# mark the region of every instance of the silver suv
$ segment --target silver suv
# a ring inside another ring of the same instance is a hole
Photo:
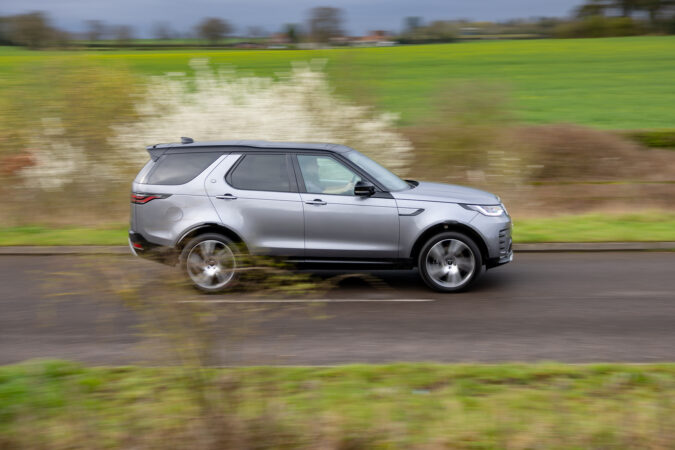
[[[251,141],[195,142],[184,137],[179,144],[159,144],[147,148],[151,158],[133,182],[129,242],[134,254],[179,266],[198,289],[208,292],[218,292],[232,285],[237,275],[238,256],[245,252],[256,255],[268,255],[318,267],[417,268],[424,282],[433,289],[445,292],[459,291],[469,286],[482,271],[512,261],[511,219],[498,196],[467,187],[401,179],[374,161],[353,149],[342,145]]]

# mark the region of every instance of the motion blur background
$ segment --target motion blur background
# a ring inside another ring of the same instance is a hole
[[[0,4],[0,365],[0,391],[0,449],[185,448],[241,449],[286,448],[360,449],[373,448],[673,448],[675,437],[675,363],[673,252],[515,254],[517,260],[484,276],[471,292],[444,296],[425,289],[412,271],[383,274],[305,273],[265,260],[251,260],[237,289],[218,296],[200,295],[182,284],[177,270],[130,257],[126,248],[130,183],[148,157],[144,146],[190,137],[199,140],[254,139],[333,142],[354,146],[405,178],[471,185],[500,194],[514,219],[514,242],[668,241],[650,248],[673,248],[675,233],[675,0],[334,0],[322,4],[311,1],[3,0]],[[71,255],[70,245],[108,245],[116,248],[78,247],[75,252],[104,252],[93,256]]]
[[[515,218],[515,241],[675,240],[672,190],[675,179],[675,36],[674,6],[672,0],[521,2],[429,2],[360,3],[347,1],[331,6],[314,6],[304,1],[282,6],[274,2],[220,4],[202,1],[193,7],[139,2],[33,2],[6,2],[0,10],[0,221],[3,244],[111,244],[124,242],[129,182],[147,158],[144,146],[190,136],[196,140],[241,139],[325,141],[348,144],[372,156],[407,178],[467,184],[500,193]]]

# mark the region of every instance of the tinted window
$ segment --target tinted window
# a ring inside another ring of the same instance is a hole
[[[193,179],[202,172],[218,158],[221,156],[221,153],[213,152],[207,153],[196,153],[174,154],[165,155],[161,157],[149,175],[146,182],[147,184],[166,185],[177,185],[184,184]]]
[[[298,160],[305,185],[306,191],[309,193],[343,195],[354,195],[354,189],[356,182],[360,181],[361,177],[345,166],[331,157],[310,155],[298,155]]]
[[[230,184],[237,189],[266,191],[291,192],[291,187],[285,154],[273,155],[264,155],[250,154],[244,156],[242,161],[237,165],[231,174],[229,180]]]

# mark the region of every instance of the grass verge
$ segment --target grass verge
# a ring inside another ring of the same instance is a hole
[[[651,241],[675,241],[675,214],[669,213],[650,212],[649,213],[614,215],[604,214],[575,215],[545,218],[515,219],[513,234],[514,242],[521,243],[551,242],[628,242]]]
[[[104,227],[61,227],[57,228],[42,226],[25,226],[0,228],[0,246],[46,246],[89,245],[127,245],[128,225],[117,224]]]
[[[154,448],[171,441],[171,448],[596,448],[667,448],[673,441],[675,364],[632,365],[612,364],[576,365],[555,364],[449,365],[425,364],[357,365],[330,367],[199,369],[199,380],[185,368],[103,367],[91,368],[63,361],[38,361],[0,367],[0,444],[7,448],[87,448],[113,447]]]
[[[516,219],[513,232],[514,242],[521,243],[550,242],[608,242],[675,241],[675,214],[663,212],[651,212],[649,213],[616,215],[596,214],[540,218]],[[0,246],[48,246],[71,245],[126,245],[128,226],[119,224],[96,228],[73,227],[61,228],[52,228],[41,226],[6,227],[0,229]]]

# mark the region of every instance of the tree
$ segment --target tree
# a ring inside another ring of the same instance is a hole
[[[96,20],[90,20],[86,22],[87,31],[86,32],[87,40],[92,41],[98,41],[102,39],[105,35],[107,31],[107,27],[102,21]]]
[[[282,33],[285,34],[289,42],[294,44],[299,42],[300,38],[300,34],[299,25],[290,23],[285,25]]]
[[[11,45],[12,43],[10,36],[10,28],[11,22],[10,18],[6,17],[0,17],[0,45]]]
[[[154,25],[153,30],[153,35],[156,39],[163,40],[168,40],[172,38],[174,34],[169,25],[165,22],[159,22]]]
[[[126,44],[133,40],[133,28],[129,26],[125,25],[121,25],[113,28],[112,34],[114,40],[118,43],[122,44]]]
[[[317,42],[324,43],[329,42],[333,38],[341,36],[343,33],[342,27],[343,17],[343,13],[341,9],[330,7],[317,7],[310,10],[308,22],[308,26],[312,39]]]
[[[232,28],[229,23],[221,19],[212,17],[210,18],[206,18],[197,25],[197,32],[199,36],[213,44],[217,43],[232,32]]]
[[[609,13],[618,11],[622,17],[632,17],[635,12],[643,12],[647,14],[652,25],[658,21],[663,13],[672,13],[675,6],[675,0],[588,0],[585,4],[576,9],[576,13],[577,17],[607,16]]]
[[[449,21],[433,21],[427,28],[427,33],[430,39],[437,42],[451,42],[457,39],[458,31],[456,25]]]
[[[404,34],[414,34],[417,30],[423,26],[423,21],[421,17],[413,16],[409,16],[404,19]]]
[[[26,46],[33,49],[44,47],[53,41],[55,31],[50,25],[47,17],[41,12],[33,12],[25,14],[17,15],[10,18],[9,29],[9,39],[16,44]]]
[[[646,11],[652,24],[656,23],[663,18],[672,20],[675,19],[675,0],[637,0],[639,5],[640,9]]]

